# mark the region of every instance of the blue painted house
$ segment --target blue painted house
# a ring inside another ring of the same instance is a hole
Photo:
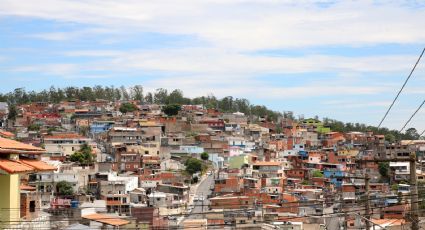
[[[341,177],[345,176],[345,172],[338,170],[329,170],[325,169],[323,172],[324,177],[326,178],[330,178],[330,182],[336,186],[337,187],[341,187],[343,182],[343,179],[339,178],[332,178],[330,177],[334,177],[333,176],[337,177]]]
[[[94,121],[90,126],[90,131],[92,134],[96,134],[106,132],[112,128],[112,126],[116,123],[113,121]]]

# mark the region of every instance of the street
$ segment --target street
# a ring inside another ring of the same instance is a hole
[[[185,217],[179,218],[177,221],[177,225],[180,225],[186,219],[199,219],[203,218],[202,214],[198,214],[200,213],[208,211],[209,200],[206,197],[212,193],[210,189],[214,184],[214,179],[213,175],[209,175],[203,180],[200,183],[196,188],[195,192],[192,194],[190,194],[191,198],[190,198],[188,203],[188,207],[192,208],[192,212],[191,210],[187,217]],[[205,197],[204,201],[195,201],[191,202],[195,196],[201,196]],[[204,206],[201,205],[203,204]]]
[[[195,193],[195,196],[202,197],[200,196],[204,197],[204,201],[193,201],[192,205],[193,209],[191,213],[195,213],[190,215],[186,218],[191,219],[199,219],[203,218],[202,214],[195,214],[198,213],[206,212],[208,211],[209,199],[206,197],[212,193],[213,192],[209,189],[214,185],[214,180],[213,175],[209,175],[207,178],[200,183]]]

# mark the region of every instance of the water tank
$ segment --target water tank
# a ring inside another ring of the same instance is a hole
[[[75,200],[72,200],[71,203],[71,208],[78,208],[79,204],[79,201]]]

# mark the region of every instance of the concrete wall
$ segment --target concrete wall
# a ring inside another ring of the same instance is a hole
[[[1,196],[0,203],[0,210],[2,210],[0,213],[0,221],[15,221],[20,219],[20,192],[19,185],[20,181],[19,178],[19,174],[13,174],[11,175],[0,175],[0,198]]]

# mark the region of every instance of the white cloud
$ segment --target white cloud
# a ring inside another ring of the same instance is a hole
[[[78,65],[74,64],[65,63],[62,63],[58,64],[52,64],[32,65],[22,66],[10,69],[10,71],[15,72],[40,72],[47,75],[64,76],[73,74],[78,73],[79,69]]]
[[[391,103],[391,101],[358,101],[340,100],[332,100],[328,101],[325,101],[320,104],[322,104],[328,106],[341,108],[348,109],[360,108],[385,107],[383,108],[388,107]]]
[[[375,86],[365,86],[359,85],[341,86],[339,82],[332,83],[332,82],[317,84],[314,82],[299,86],[276,86],[271,83],[264,82],[259,79],[252,79],[236,76],[219,77],[215,75],[205,76],[177,76],[151,80],[144,83],[144,85],[149,91],[158,88],[165,88],[171,90],[177,88],[183,90],[188,97],[194,97],[211,93],[219,97],[229,96],[240,97],[244,97],[260,99],[277,100],[296,99],[327,96],[335,96],[366,95],[374,95],[390,91],[389,87]]]
[[[99,67],[106,70],[118,70],[122,69],[131,70],[136,70],[159,71],[165,73],[172,73],[203,74],[207,75],[216,74],[254,76],[262,74],[287,74],[317,72],[337,72],[348,81],[354,78],[349,76],[358,76],[358,73],[384,72],[407,72],[416,58],[415,56],[400,55],[386,56],[352,57],[321,55],[310,55],[299,57],[274,57],[262,55],[252,55],[229,51],[224,49],[212,48],[183,48],[181,49],[172,49],[144,50],[125,52],[109,50],[94,50],[66,52],[65,55],[72,56],[108,57],[108,59],[98,63],[89,63],[86,68],[94,68]]]
[[[102,34],[106,34],[115,33],[116,31],[109,29],[93,28],[91,29],[86,29],[78,30],[63,32],[50,32],[40,33],[29,35],[29,37],[52,41],[62,41],[71,40],[84,37],[86,36],[90,36]]]
[[[111,50],[82,50],[78,51],[69,51],[64,53],[65,56],[76,57],[116,57],[124,54],[124,52],[123,51]]]
[[[422,43],[425,38],[425,34],[422,30],[425,26],[425,15],[422,10],[407,6],[402,3],[384,3],[378,4],[365,1],[341,1],[326,7],[321,7],[311,2],[271,1],[203,1],[188,0],[177,3],[173,1],[139,1],[131,0],[113,1],[101,0],[85,1],[55,0],[33,1],[25,2],[10,0],[2,0],[0,7],[0,14],[38,18],[68,22],[73,22],[117,29],[122,28],[137,31],[144,31],[173,34],[193,35],[205,41],[209,42],[212,46],[230,49],[247,50],[272,49],[278,48],[335,45],[371,45],[391,43],[405,44],[410,43]],[[51,34],[48,39],[60,39],[65,38],[60,34]]]

